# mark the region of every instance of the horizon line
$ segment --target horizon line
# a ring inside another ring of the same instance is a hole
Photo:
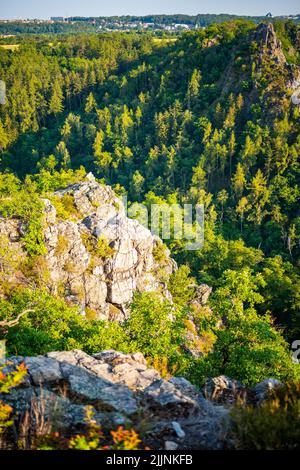
[[[263,15],[244,14],[228,13],[223,12],[219,13],[196,13],[194,14],[179,12],[175,13],[149,13],[140,15],[134,14],[123,14],[101,15],[86,15],[88,16],[76,15],[77,14],[67,16],[59,15],[59,14],[46,17],[12,17],[0,18],[0,21],[12,20],[16,21],[21,20],[50,20],[54,17],[60,17],[65,19],[76,18],[91,18],[96,19],[96,18],[131,17],[141,18],[151,16],[171,16],[180,15],[192,17],[196,17],[200,15],[213,16],[220,16],[225,15],[230,16],[256,18],[265,18],[271,11]],[[277,15],[272,16],[273,18],[288,17],[293,16],[295,17],[300,16],[300,12],[298,13],[288,13]]]

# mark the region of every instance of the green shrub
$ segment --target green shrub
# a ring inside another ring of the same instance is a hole
[[[177,305],[182,305],[182,306],[186,304],[195,297],[195,293],[194,288],[188,287],[196,283],[194,278],[190,277],[190,268],[186,265],[181,265],[171,276],[168,283],[168,288],[171,294],[174,301]]]
[[[18,191],[0,197],[0,212],[5,217],[18,217],[22,219],[24,223],[24,235],[22,235],[22,240],[29,256],[38,256],[46,253],[46,248],[44,244],[42,226],[42,221],[44,210],[44,205],[37,194],[35,184],[34,186],[28,177],[22,188]]]
[[[39,173],[32,176],[31,178],[34,182],[36,186],[37,190],[39,194],[44,194],[55,191],[59,189],[65,188],[70,185],[84,180],[86,173],[85,169],[81,166],[79,170],[74,170],[70,169],[66,170],[63,169],[59,171],[50,171],[43,169]]]
[[[76,207],[74,201],[74,197],[70,194],[67,193],[61,196],[53,195],[49,195],[49,199],[54,206],[56,210],[56,215],[59,220],[74,220],[76,221],[79,217],[79,212]]]
[[[124,327],[130,343],[130,349],[134,351],[140,351],[149,359],[150,363],[166,357],[171,368],[175,363],[178,371],[186,367],[186,358],[181,349],[185,329],[183,320],[184,316],[184,312],[180,307],[176,307],[166,300],[160,294],[153,292],[145,292],[143,293],[136,293],[131,308],[131,314],[129,319],[125,322]]]
[[[215,334],[216,338],[213,349],[208,355],[199,359],[192,372],[194,381],[202,382],[205,377],[216,376],[223,374],[236,379],[247,385],[253,385],[268,377],[273,377],[283,381],[298,380],[300,376],[300,366],[292,362],[289,346],[282,336],[281,332],[274,324],[272,317],[267,314],[258,314],[254,307],[262,303],[263,298],[259,292],[259,286],[265,285],[261,275],[255,275],[248,269],[239,271],[226,270],[220,281],[220,287],[213,293],[210,301],[213,313],[207,321],[207,327]]]
[[[48,285],[50,281],[51,276],[50,275],[49,267],[45,256],[37,256],[33,257],[27,257],[23,259],[20,265],[20,268],[23,274],[30,282],[30,284],[36,287],[44,287]]]
[[[155,244],[152,252],[154,259],[157,263],[161,265],[165,265],[166,264],[168,259],[167,248],[159,239]]]
[[[132,312],[130,318],[123,324],[113,321],[106,322],[94,319],[95,312],[87,311],[90,321],[78,314],[78,306],[70,307],[62,298],[55,298],[42,289],[33,290],[18,287],[12,290],[9,297],[0,299],[0,319],[13,319],[30,305],[33,310],[20,318],[19,323],[5,331],[0,332],[0,339],[6,339],[8,354],[16,354],[26,356],[42,354],[55,350],[62,350],[81,349],[91,354],[107,349],[114,349],[129,352],[141,351],[149,360],[151,364],[158,363],[163,356],[165,362],[171,371],[181,372],[188,367],[190,358],[183,353],[181,346],[185,330],[183,318],[185,312],[163,299],[158,293],[148,293],[136,294],[132,306]]]
[[[88,252],[93,256],[104,259],[106,258],[110,258],[114,255],[115,251],[114,249],[109,246],[109,244],[108,240],[103,237],[105,236],[99,236],[101,237],[97,238],[92,235],[88,233],[82,233],[81,236],[83,242]]]
[[[17,354],[25,356],[43,354],[55,350],[68,350],[76,348],[84,350],[89,353],[94,353],[106,349],[117,349],[126,351],[128,349],[126,335],[121,326],[115,322],[106,322],[97,320],[88,321],[79,314],[77,306],[71,307],[62,299],[51,296],[46,290],[40,289],[32,290],[24,288],[15,288],[8,299],[0,299],[0,319],[13,319],[30,305],[34,311],[27,314],[21,318],[18,324],[7,331],[0,331],[0,339],[7,339],[7,354]]]
[[[115,251],[114,249],[109,246],[109,244],[108,240],[103,237],[105,236],[100,236],[97,241],[96,244],[96,246],[94,252],[95,256],[102,258],[110,258],[114,255]]]
[[[7,235],[0,235],[0,278],[6,275],[13,274],[19,267],[22,261],[22,255],[19,249],[10,243],[10,241]]]
[[[93,309],[89,307],[85,307],[85,315],[88,320],[96,320],[97,316],[97,312]]]

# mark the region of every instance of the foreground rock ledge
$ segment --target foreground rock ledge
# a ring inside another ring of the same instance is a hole
[[[52,430],[67,434],[84,431],[86,405],[92,406],[95,420],[105,430],[115,429],[119,425],[128,425],[140,433],[144,443],[153,449],[228,449],[236,447],[230,432],[230,408],[236,398],[245,392],[245,387],[236,381],[223,376],[208,379],[202,390],[198,389],[183,377],[173,377],[168,380],[163,379],[155,369],[148,367],[144,356],[140,353],[126,354],[112,350],[103,351],[91,356],[80,350],[62,352],[51,352],[44,356],[30,357],[11,357],[5,360],[4,373],[13,370],[18,364],[25,363],[28,372],[22,384],[7,394],[0,394],[0,399],[13,407],[16,428],[28,412],[33,424],[39,413],[46,422],[52,423]],[[283,384],[277,380],[269,378],[247,391],[257,403],[266,398],[269,391]]]
[[[174,377],[168,380],[163,379],[157,371],[148,367],[145,358],[141,353],[125,354],[112,350],[100,352],[91,356],[79,350],[64,352],[52,352],[44,356],[30,357],[12,357],[6,360],[6,370],[10,370],[22,362],[26,365],[28,373],[22,384],[7,395],[0,396],[1,399],[13,407],[15,423],[20,422],[27,410],[33,420],[37,409],[42,412],[46,421],[53,423],[54,430],[66,433],[74,433],[84,428],[85,407],[89,405],[93,407],[95,419],[105,430],[114,429],[119,425],[130,425],[141,434],[145,443],[153,449],[163,449],[169,446],[168,442],[172,442],[182,449],[218,449],[227,448],[231,445],[225,436],[228,423],[228,411],[226,407],[215,404],[205,399],[203,393],[182,377]]]

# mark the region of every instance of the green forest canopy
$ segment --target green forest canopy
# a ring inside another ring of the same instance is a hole
[[[84,168],[115,188],[118,193],[127,193],[131,202],[159,203],[203,203],[205,207],[205,244],[202,250],[187,253],[179,241],[170,241],[171,253],[181,265],[186,265],[198,282],[206,282],[214,287],[212,302],[217,318],[226,316],[229,328],[217,338],[216,346],[198,366],[198,376],[225,372],[249,383],[271,374],[280,378],[294,375],[283,336],[289,341],[299,337],[300,293],[300,266],[299,161],[300,139],[299,107],[292,105],[288,85],[288,66],[266,50],[257,37],[255,23],[240,20],[208,26],[205,30],[183,33],[173,42],[167,38],[159,40],[150,34],[118,33],[39,36],[21,37],[18,50],[0,49],[1,78],[7,85],[7,102],[0,110],[0,148],[1,152],[0,207],[2,213],[29,217],[29,230],[26,242],[30,256],[43,256],[38,216],[30,226],[31,214],[39,214],[38,196],[73,180]],[[123,348],[139,348],[151,356],[138,334],[135,318],[142,324],[149,316],[149,299],[138,298],[128,326],[131,347],[126,343],[119,325],[115,334]],[[294,22],[277,22],[275,27],[287,61],[293,67],[299,65],[299,29]],[[26,333],[34,334],[39,319],[34,314],[9,333],[12,347],[26,354]],[[79,319],[67,339],[59,338],[63,348],[81,347],[94,352],[91,338],[84,341],[83,329],[95,327],[99,338],[99,323],[84,326]],[[53,346],[46,318],[34,347],[29,353],[41,353]],[[18,309],[32,293],[7,294],[1,312]],[[64,311],[61,301],[44,294],[38,295],[51,311]],[[178,329],[163,340],[175,344],[182,329],[182,306],[178,297]],[[202,319],[198,326],[201,331],[213,335],[214,327]],[[189,282],[188,272],[182,268],[176,281],[184,286]],[[24,205],[24,192],[19,180],[26,181],[29,206]],[[153,312],[161,311],[157,299],[152,299]],[[234,298],[236,309],[227,301]],[[282,330],[281,334],[273,325],[274,321]],[[73,313],[66,310],[66,320]],[[183,358],[182,368],[189,368]],[[172,349],[172,361],[177,354]],[[252,366],[258,362],[262,368]]]

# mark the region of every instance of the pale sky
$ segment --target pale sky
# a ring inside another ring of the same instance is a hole
[[[255,16],[265,15],[270,11],[274,16],[278,15],[299,14],[300,10],[299,0],[253,0],[249,1],[233,0],[151,0],[69,0],[53,0],[49,1],[35,0],[1,0],[0,11],[0,19],[23,18],[50,18],[50,16],[95,16],[128,15],[167,14],[182,13],[194,15],[200,13],[226,13]]]

